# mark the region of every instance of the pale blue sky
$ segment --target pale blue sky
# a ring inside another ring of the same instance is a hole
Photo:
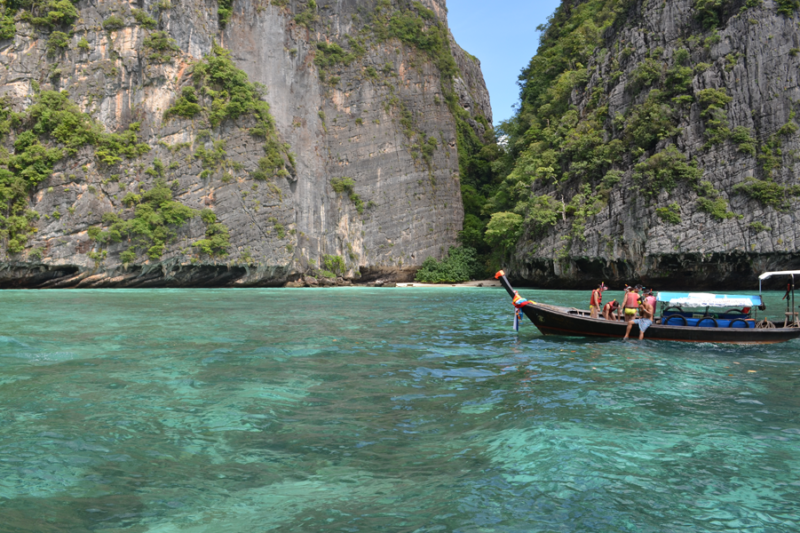
[[[491,97],[495,125],[513,116],[512,106],[519,102],[519,90],[517,80],[521,70],[526,67],[538,48],[539,36],[536,27],[545,22],[560,4],[560,0],[448,0],[448,16],[450,28],[461,47],[481,60],[482,69]]]

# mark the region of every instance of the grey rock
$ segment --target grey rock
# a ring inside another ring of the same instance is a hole
[[[323,277],[318,280],[318,285],[321,287],[333,287],[337,286],[336,280],[334,279],[329,278],[325,277]]]
[[[346,35],[358,33],[352,18],[374,8],[371,2],[318,1],[318,32],[297,25],[293,17],[308,3],[295,0],[285,8],[254,0],[235,0],[231,21],[220,30],[214,1],[182,0],[159,14],[159,28],[175,39],[181,50],[171,63],[151,63],[141,45],[149,32],[133,23],[127,2],[82,2],[71,47],[54,59],[46,55],[46,37],[20,21],[16,39],[0,50],[0,93],[11,97],[18,111],[30,104],[35,80],[45,89],[67,89],[72,99],[110,131],[120,131],[136,120],[141,123],[140,135],[152,148],[148,154],[112,169],[100,167],[88,147],[57,165],[54,174],[33,192],[30,207],[42,216],[25,252],[10,257],[0,243],[0,287],[77,287],[280,286],[295,284],[328,254],[346,258],[346,279],[371,271],[406,279],[429,255],[440,259],[456,241],[463,222],[454,118],[443,101],[441,72],[424,54],[396,40],[368,43],[366,54],[352,63],[329,68],[327,75],[341,77],[335,87],[323,82],[314,60],[317,41],[347,43]],[[215,40],[229,51],[236,65],[268,89],[266,97],[282,140],[290,145],[297,161],[292,175],[269,183],[253,181],[249,174],[264,154],[262,142],[249,136],[250,118],[224,122],[210,139],[226,141],[227,159],[243,168],[225,182],[220,172],[201,180],[202,163],[192,156],[194,148],[174,149],[180,143],[201,144],[202,120],[162,119],[188,78],[189,65],[210,53]],[[129,244],[109,244],[106,257],[96,262],[87,254],[101,250],[86,234],[88,228],[102,223],[102,214],[114,211],[133,216],[120,202],[126,193],[150,188],[156,180],[144,172],[158,157],[168,169],[166,180],[175,184],[175,199],[195,209],[210,208],[231,231],[230,255],[216,260],[198,256],[191,244],[204,237],[205,225],[196,219],[181,227],[159,261],[140,257],[135,265],[122,265],[119,255]],[[479,67],[453,40],[451,47],[462,73],[453,83],[463,107],[491,119],[491,107]],[[417,134],[439,141],[429,167],[412,152],[415,141],[404,136],[399,105],[411,112]],[[331,188],[331,179],[350,177],[364,206],[362,213],[346,194],[338,194]],[[123,14],[128,26],[110,34],[101,29],[102,21],[115,11]],[[371,80],[363,75],[367,66],[392,70],[383,80]],[[445,0],[424,0],[426,4],[446,23]],[[56,62],[63,73],[57,81],[47,79],[48,67]],[[143,0],[135,6],[155,14],[157,1]],[[83,35],[91,46],[87,53],[74,46]],[[473,120],[477,132],[484,134],[483,124]],[[275,229],[276,221],[286,229],[282,234]],[[40,249],[41,261],[30,253]]]
[[[649,201],[637,192],[632,169],[639,160],[629,156],[623,166],[624,181],[610,193],[607,205],[597,215],[588,218],[581,238],[570,238],[570,222],[560,220],[544,237],[523,236],[511,260],[509,274],[514,279],[548,287],[588,288],[603,280],[619,286],[637,281],[660,288],[710,288],[755,287],[757,274],[768,269],[800,268],[800,198],[790,198],[790,208],[782,213],[734,191],[734,186],[751,177],[765,178],[757,157],[739,151],[731,141],[705,149],[705,129],[697,100],[681,120],[676,146],[689,160],[696,159],[703,172],[702,179],[710,182],[737,216],[720,221],[697,208],[698,194],[687,182]],[[767,0],[760,7],[743,11],[733,10],[718,28],[719,42],[704,47],[703,41],[690,48],[692,65],[703,61],[712,65],[705,72],[696,72],[692,82],[694,93],[707,88],[724,89],[734,99],[726,108],[731,130],[738,125],[750,129],[761,147],[793,118],[800,95],[800,34],[798,13],[789,18],[777,13],[775,1]],[[604,86],[612,77],[614,51],[631,46],[634,54],[619,63],[624,73],[609,91],[609,117],[615,117],[643,101],[649,91],[632,92],[626,89],[633,71],[656,47],[662,47],[665,68],[671,64],[670,59],[698,29],[693,0],[676,0],[668,2],[635,2],[622,22],[607,32],[603,50],[597,49],[588,66],[593,73],[585,89],[573,91],[572,102],[582,115],[586,111],[594,88]],[[784,185],[798,184],[800,134],[782,135],[781,164],[773,180]],[[680,206],[681,222],[675,226],[659,219],[655,209],[674,203]],[[534,184],[535,195],[551,193],[546,185]],[[756,221],[773,230],[757,232],[749,226]],[[661,140],[659,151],[668,144]]]

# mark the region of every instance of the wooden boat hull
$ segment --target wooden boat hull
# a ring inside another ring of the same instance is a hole
[[[786,342],[800,337],[800,328],[753,329],[681,326],[667,326],[659,324],[653,324],[645,331],[644,339],[651,340],[702,343],[755,344],[769,344]],[[523,308],[523,312],[544,335],[617,338],[625,337],[626,322],[591,318],[586,311],[531,303]],[[629,337],[638,339],[639,327],[635,323]]]

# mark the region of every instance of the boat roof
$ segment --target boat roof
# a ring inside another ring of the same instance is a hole
[[[657,301],[667,303],[672,306],[689,307],[726,307],[730,308],[745,307],[756,307],[762,305],[762,298],[758,295],[729,295],[706,293],[689,293],[667,292],[659,292],[657,295]]]
[[[781,276],[796,275],[800,276],[800,270],[796,270],[794,271],[784,271],[766,272],[759,276],[759,280],[764,280],[774,276]]]

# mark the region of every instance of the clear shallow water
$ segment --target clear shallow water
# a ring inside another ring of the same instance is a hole
[[[285,531],[632,532],[797,532],[800,514],[800,342],[757,348],[543,338],[529,322],[515,335],[509,299],[501,289],[440,289],[218,290],[0,292],[0,531],[197,533]],[[585,306],[589,293],[521,291],[534,301]],[[769,297],[771,316],[783,314],[778,293]]]

